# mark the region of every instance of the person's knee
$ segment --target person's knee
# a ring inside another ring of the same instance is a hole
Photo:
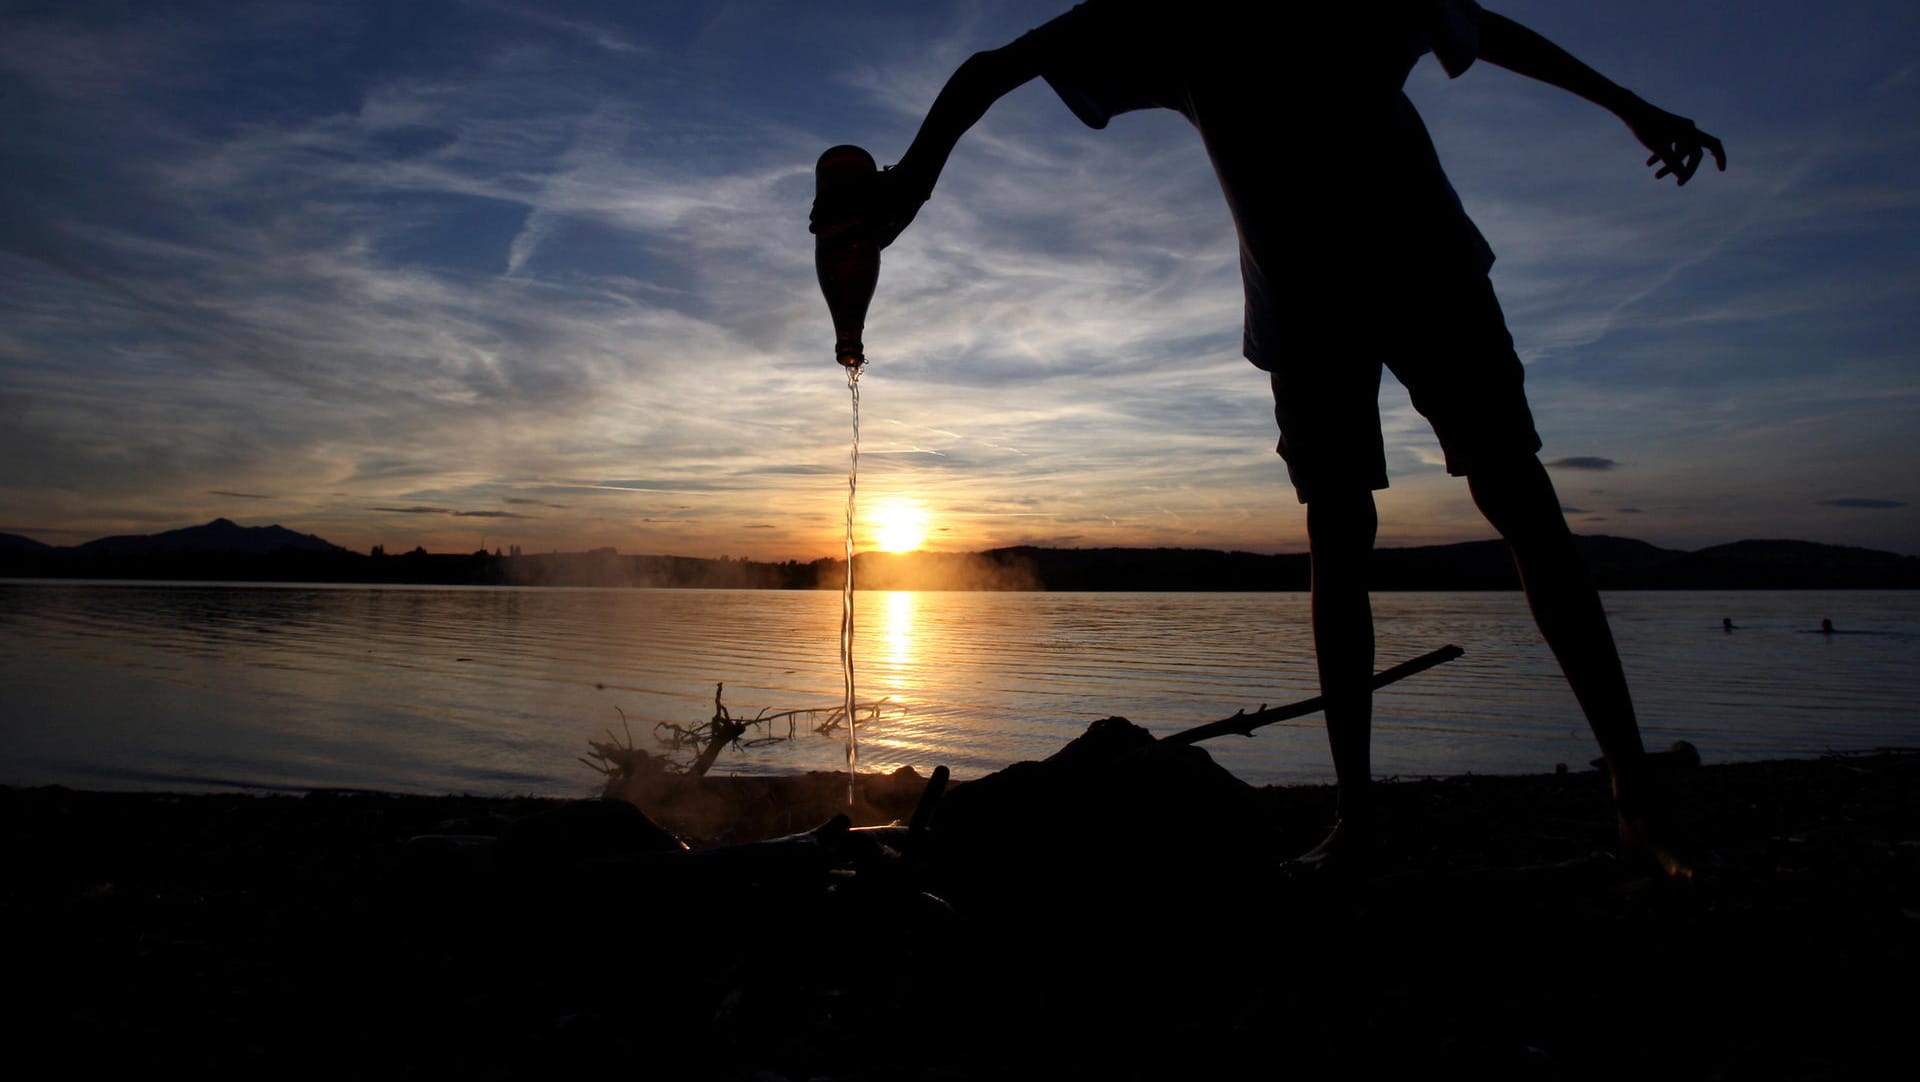
[[[1566,526],[1556,492],[1537,456],[1529,455],[1486,465],[1468,473],[1469,490],[1476,505],[1495,529],[1510,540],[1542,531],[1566,531]]]
[[[1349,548],[1360,546],[1370,549],[1377,531],[1377,512],[1370,488],[1311,495],[1307,505],[1307,526],[1310,545],[1316,550]]]

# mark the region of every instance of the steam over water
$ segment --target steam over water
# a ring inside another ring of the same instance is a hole
[[[598,777],[574,758],[626,716],[643,747],[655,720],[704,721],[719,680],[732,714],[837,704],[844,693],[838,646],[839,596],[825,592],[90,584],[0,582],[0,783],[170,789],[360,787],[419,792],[586,794]],[[1120,713],[1162,735],[1264,704],[1278,705],[1316,692],[1305,594],[866,593],[857,598],[860,698],[890,697],[902,710],[861,731],[862,770],[949,765],[961,779],[1048,754],[1097,718]],[[1920,743],[1920,595],[1909,592],[1637,593],[1606,596],[1651,746],[1686,737],[1712,762]],[[1384,775],[1546,772],[1562,761],[1577,769],[1598,753],[1517,593],[1377,594],[1380,667],[1453,641],[1467,656],[1376,696],[1375,772]],[[1203,746],[1252,783],[1331,781],[1318,716]],[[845,739],[806,735],[787,745],[722,753],[716,772],[779,773],[844,767]],[[1844,633],[1815,633],[1824,616]]]

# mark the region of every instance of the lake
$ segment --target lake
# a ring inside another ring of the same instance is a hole
[[[654,722],[698,723],[711,716],[716,682],[734,716],[839,703],[838,593],[820,592],[60,582],[0,580],[0,784],[168,790],[366,788],[418,793],[587,795],[599,777],[576,758],[627,720],[636,744],[654,749]],[[1050,753],[1099,718],[1119,713],[1161,734],[1316,694],[1306,594],[871,593],[858,597],[857,679],[860,699],[887,699],[883,718],[862,728],[861,770],[947,765],[962,779]],[[1920,744],[1920,592],[1620,592],[1605,596],[1651,748],[1685,737],[1712,763]],[[1452,642],[1467,655],[1377,694],[1373,767],[1380,776],[1549,772],[1560,762],[1578,770],[1599,754],[1518,593],[1376,594],[1379,668]],[[1202,745],[1235,774],[1254,784],[1332,781],[1318,716]],[[717,773],[783,773],[844,767],[844,740],[800,727],[793,741],[723,752]],[[1816,632],[1831,617],[1840,634]]]

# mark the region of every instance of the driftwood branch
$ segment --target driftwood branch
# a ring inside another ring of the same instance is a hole
[[[1231,734],[1251,736],[1254,729],[1316,712],[1325,706],[1324,696],[1316,696],[1299,702],[1269,709],[1265,708],[1249,713],[1243,710],[1230,717],[1168,736],[1162,742],[1176,744],[1189,744],[1219,736]],[[1462,656],[1463,649],[1455,645],[1448,645],[1399,664],[1374,675],[1369,686],[1376,690],[1409,676]]]
[[[684,766],[666,756],[654,757],[633,746],[630,728],[623,743],[609,731],[607,742],[589,741],[592,757],[579,760],[606,776],[608,791],[614,791],[633,775],[671,773],[700,778],[709,772],[725,747],[752,748],[794,739],[798,720],[804,719],[815,732],[830,733],[849,721],[845,705],[775,711],[764,708],[752,716],[732,714],[723,701],[724,683],[716,683],[713,715],[706,721],[691,726],[663,720],[654,724],[654,738],[674,752],[697,747],[693,761]],[[884,719],[889,709],[900,710],[889,698],[855,703],[854,724],[864,724]],[[776,722],[786,722],[785,735],[773,730]],[[757,729],[764,735],[748,736]]]
[[[675,769],[668,760],[652,756],[647,752],[634,746],[630,728],[624,711],[614,708],[621,718],[625,737],[624,742],[608,730],[606,742],[589,741],[591,759],[581,756],[580,761],[603,774],[605,778],[603,792],[614,793],[623,789],[630,778],[637,776],[658,774]]]
[[[707,744],[686,773],[695,777],[704,776],[725,746],[737,740],[748,729],[746,724],[731,717],[722,701],[723,683],[717,683],[714,699],[715,713],[709,724]]]

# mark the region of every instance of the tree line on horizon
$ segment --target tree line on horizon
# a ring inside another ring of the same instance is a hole
[[[844,559],[786,561],[621,554],[609,547],[578,553],[525,554],[519,549],[436,555],[421,548],[391,556],[380,546],[364,555],[279,526],[243,527],[221,518],[210,524],[157,534],[104,538],[74,547],[53,547],[15,535],[0,535],[0,577],[26,577],[387,584],[766,589],[839,589],[844,581]],[[1057,548],[1018,546],[975,553],[862,553],[855,556],[855,584],[863,589],[1110,591],[1306,591],[1311,569],[1306,555],[1174,548]],[[1601,589],[1679,589],[1920,588],[1920,558],[1858,548],[1797,541],[1744,541],[1687,552],[1622,538],[1590,536],[1576,538],[1596,582]],[[1503,541],[1491,540],[1374,551],[1369,584],[1376,590],[1507,590],[1520,586]]]

